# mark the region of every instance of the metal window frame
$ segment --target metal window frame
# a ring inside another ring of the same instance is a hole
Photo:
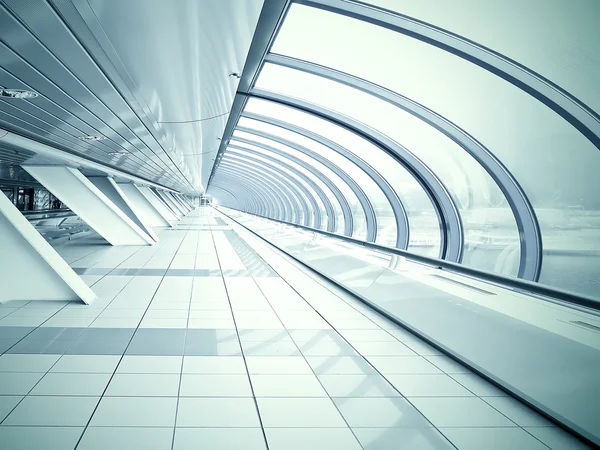
[[[258,215],[262,217],[262,215],[256,204],[250,201],[246,196],[247,192],[244,192],[242,196],[238,193],[233,193],[226,187],[221,186],[219,182],[213,184],[211,183],[210,189],[207,189],[207,194],[209,190],[217,189],[225,192],[237,200],[241,211],[247,210],[254,210],[251,214]]]
[[[233,199],[236,201],[238,206],[243,207],[243,205],[242,203],[233,193],[226,189],[218,186],[212,186],[213,189],[216,189],[226,193],[228,195]],[[228,206],[225,204],[223,204],[223,206]],[[214,194],[213,197],[215,197]],[[208,195],[208,190],[207,193]],[[232,208],[235,209],[237,208]]]
[[[453,54],[478,66],[496,75],[530,95],[554,111],[579,131],[600,150],[600,115],[572,94],[538,73],[502,54],[457,34],[425,22],[385,9],[348,0],[293,0],[296,3],[340,14],[391,30],[421,41]]]
[[[451,139],[479,163],[495,182],[504,195],[513,213],[519,233],[520,241],[520,260],[518,277],[537,282],[541,271],[542,257],[542,236],[537,216],[531,203],[517,180],[492,152],[464,130],[443,116],[401,94],[355,76],[313,63],[277,54],[268,54],[264,61],[304,72],[346,85],[385,101],[409,113],[428,124]],[[248,113],[243,112],[242,117]]]
[[[241,165],[234,161],[227,161],[227,153],[225,153],[223,162],[233,171],[244,168],[245,172],[251,177],[256,177],[261,179],[271,185],[275,185],[275,193],[282,196],[284,201],[290,208],[293,223],[300,224],[301,220],[306,225],[306,217],[308,205],[301,197],[295,189],[293,184],[283,177],[276,171],[268,169],[269,177],[262,171],[263,167],[258,167],[254,164],[251,164],[244,160]],[[256,172],[252,171],[252,168],[256,169]],[[302,212],[302,218],[299,216]]]
[[[256,211],[253,214],[259,215],[260,217],[264,217],[264,212],[265,204],[258,201],[258,197],[259,198],[254,190],[251,191],[247,189],[247,190],[239,192],[235,192],[237,196],[243,198],[245,201],[246,206],[243,206],[247,209]],[[219,180],[215,180],[214,184],[211,182],[211,187],[213,186],[217,188],[225,190],[231,194],[230,187],[227,183],[228,178],[222,181],[228,186],[221,186],[221,182]],[[246,182],[244,179],[241,183],[245,186]],[[253,195],[249,195],[249,192],[253,193]]]
[[[224,187],[234,192],[238,195],[245,198],[250,208],[254,208],[260,216],[264,216],[269,208],[275,210],[275,206],[270,203],[274,200],[269,196],[262,194],[257,196],[257,191],[253,190],[250,191],[246,184],[248,183],[245,179],[235,180],[228,175],[223,174],[220,178],[223,179]],[[235,190],[235,187],[240,185],[245,186],[247,190],[240,190],[242,191]],[[215,179],[216,185],[220,185],[221,181]],[[252,196],[248,196],[248,192],[252,192]],[[279,211],[279,207],[277,205],[277,211]],[[269,207],[266,206],[268,202]],[[275,218],[276,214],[273,215]]]
[[[446,187],[430,168],[406,148],[382,133],[365,125],[358,121],[337,112],[303,100],[292,98],[282,94],[256,89],[252,89],[248,96],[272,101],[287,106],[295,108],[322,118],[353,132],[372,143],[387,153],[410,172],[423,188],[429,197],[437,214],[440,227],[440,258],[454,262],[461,262],[463,253],[464,232],[458,208],[454,199]]]
[[[282,185],[280,180],[273,180],[260,173],[255,172],[248,168],[236,165],[233,163],[229,162],[226,167],[221,168],[221,173],[226,173],[234,178],[238,176],[245,179],[252,184],[256,185],[257,189],[263,190],[275,199],[281,214],[284,218],[283,220],[293,223],[300,224],[294,209],[299,206],[296,202],[291,200],[290,196],[291,194],[288,190],[287,186]],[[265,216],[269,217],[269,212],[267,211]]]
[[[353,153],[335,142],[318,134],[288,122],[259,114],[247,112],[242,112],[241,117],[252,119],[283,128],[296,133],[321,144],[338,153],[350,161],[369,176],[382,192],[388,201],[391,209],[394,214],[397,229],[396,242],[396,247],[404,249],[408,249],[410,231],[408,217],[404,206],[399,196],[389,183],[375,168]]]
[[[281,161],[272,159],[274,165],[278,165],[293,173],[297,177],[313,189],[324,205],[327,218],[327,232],[335,232],[336,218],[333,206],[324,191],[309,177],[291,165]],[[252,155],[268,158],[268,156],[255,151],[251,149],[235,145],[230,143],[227,147],[237,150],[246,152]],[[315,216],[315,228],[321,229],[322,219],[319,209],[315,199],[314,207],[319,211],[319,216]],[[317,228],[317,217],[319,226]]]
[[[237,125],[236,130],[255,135],[273,141],[291,148],[302,153],[326,166],[344,181],[357,197],[365,216],[367,231],[367,242],[375,242],[377,233],[377,221],[374,209],[368,197],[362,188],[341,168],[323,156],[305,147],[283,138],[258,130],[244,127]]]
[[[279,197],[274,194],[272,188],[268,189],[266,186],[256,183],[245,173],[241,173],[233,172],[228,169],[222,171],[219,175],[221,180],[225,183],[229,183],[230,189],[234,186],[240,184],[244,185],[246,189],[254,193],[254,199],[257,203],[262,204],[261,213],[264,217],[282,217],[285,219],[278,219],[288,222],[287,218],[284,211],[285,210],[283,202]]]
[[[283,151],[265,144],[239,137],[234,137],[232,140],[256,146],[264,150],[275,154],[294,162],[304,168],[311,173],[328,187],[338,202],[344,219],[344,231],[343,235],[350,237],[352,236],[353,228],[353,218],[349,203],[343,194],[335,184],[319,170],[300,159]]]
[[[244,108],[247,98],[245,94],[254,83],[261,67],[265,56],[274,40],[291,4],[291,0],[270,0],[264,1],[241,75],[237,90],[215,159],[213,166],[207,182],[207,189],[211,182],[220,156],[224,153],[227,143],[238,121],[239,115]]]
[[[303,208],[307,208],[304,212],[304,220],[305,226],[313,228],[320,229],[321,218],[321,214],[315,199],[305,186],[295,180],[282,176],[283,179],[290,182],[290,185],[298,188],[311,205],[313,209],[312,214],[308,205],[300,195],[297,196],[301,200]],[[282,174],[275,165],[267,163],[259,159],[245,155],[244,161],[260,170],[264,167],[268,168],[273,172],[271,173]],[[224,159],[231,154],[226,151],[224,155]],[[238,149],[230,144],[227,149],[231,148]],[[317,223],[319,227],[315,226]]]

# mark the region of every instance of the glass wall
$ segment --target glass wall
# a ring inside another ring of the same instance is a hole
[[[292,165],[319,185],[333,206],[328,209],[311,186],[303,186],[314,198],[321,215],[336,222],[335,233],[346,233],[352,223],[352,237],[363,240],[375,232],[377,244],[396,245],[418,254],[439,258],[448,239],[462,240],[461,263],[485,271],[524,278],[592,297],[600,296],[600,146],[599,84],[600,68],[597,28],[587,11],[600,12],[600,7],[586,0],[572,7],[509,1],[510,8],[485,0],[476,5],[465,0],[433,8],[431,0],[399,2],[379,0],[367,4],[329,1],[322,8],[318,0],[307,5],[292,3],[248,91],[247,101],[231,137],[236,146],[250,145],[266,159],[280,161],[280,173],[296,184],[304,181],[284,168],[283,163]],[[424,180],[420,171],[430,173],[453,201],[462,231],[448,226],[431,180]],[[375,213],[377,230],[367,229],[369,213],[360,197],[364,194]],[[505,35],[506,24],[515,24],[515,34]],[[488,19],[492,13],[496,20],[473,20],[473,16]],[[405,244],[396,237],[407,236]]]

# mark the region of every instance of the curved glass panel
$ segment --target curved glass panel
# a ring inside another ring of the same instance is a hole
[[[293,56],[301,56],[295,49],[310,49],[310,60],[360,77],[402,94],[437,112],[467,131],[494,153],[520,183],[535,208],[542,232],[544,255],[540,281],[584,294],[598,297],[600,290],[600,202],[597,194],[600,190],[600,153],[588,139],[555,112],[522,90],[484,69],[445,51],[399,33],[345,16],[294,5],[293,11],[301,13],[305,23],[311,23],[311,32],[293,42],[288,40],[287,52]],[[281,80],[273,86],[299,82],[295,78]],[[344,110],[353,106],[342,98],[337,98]],[[385,126],[385,117],[378,118],[378,128]],[[391,47],[401,57],[391,58],[389,52]],[[279,43],[276,51],[285,51]],[[473,185],[474,193],[481,188]],[[304,87],[296,85],[296,92]]]
[[[350,207],[354,221],[354,228],[352,238],[366,240],[366,224],[364,212],[358,199],[354,193],[346,183],[334,172],[326,166],[307,155],[301,152],[272,140],[263,138],[250,133],[235,130],[232,138],[239,137],[269,146],[288,153],[310,165],[317,168],[321,173],[334,183],[336,187],[340,190],[348,203]]]
[[[245,168],[247,172],[251,173],[258,178],[263,180],[268,179],[278,194],[285,195],[293,207],[292,212],[295,213],[295,223],[302,225],[304,218],[304,213],[300,199],[301,194],[299,190],[293,188],[289,182],[289,185],[282,182],[279,178],[281,174],[277,173],[272,169],[264,166],[261,167],[262,172],[258,173],[257,167],[254,165],[245,161],[243,157],[227,151],[223,158],[223,162],[228,163],[234,169],[237,167]],[[308,203],[306,199],[304,202]]]
[[[230,144],[246,148],[261,153],[268,159],[274,162],[281,161],[291,166],[312,180],[316,184],[318,185],[328,198],[333,208],[336,219],[336,227],[334,233],[343,234],[344,228],[344,219],[341,206],[334,194],[326,184],[303,166],[290,159],[286,158],[257,146],[238,141],[237,142],[234,137],[230,142]]]
[[[254,180],[258,177],[254,174],[251,180],[245,169],[242,171],[228,165],[224,165],[222,169],[215,176],[215,181],[220,181],[238,194],[245,195],[250,192],[250,199],[257,203],[254,205],[257,209],[256,213],[267,216],[272,216],[282,220],[287,220],[294,221],[292,216],[287,218],[284,216],[292,214],[293,210],[286,194],[279,189],[275,191],[270,183],[263,183],[259,186],[255,186],[260,182],[261,178],[258,178],[258,182]],[[243,172],[245,176],[240,176],[238,172]]]
[[[236,156],[242,159],[246,158],[250,158],[264,163],[276,167],[281,174],[285,174],[285,176],[290,182],[302,185],[314,199],[317,205],[321,215],[321,227],[318,229],[326,229],[327,219],[325,207],[319,197],[312,188],[293,172],[284,167],[277,161],[271,160],[268,158],[243,151],[232,147],[228,147],[225,154],[224,158],[231,156]],[[313,204],[306,196],[302,190],[297,190],[303,197],[308,205]],[[313,214],[310,227],[314,227],[314,216]],[[323,225],[325,222],[325,228]]]
[[[600,15],[600,2],[593,0],[579,0],[574,2],[539,0],[505,0],[501,2],[494,0],[454,0],[450,2],[440,2],[436,0],[369,0],[368,3],[404,14],[435,25],[465,37],[509,57],[539,73],[587,103],[593,110],[600,111],[600,85],[597,81],[600,64],[600,41],[598,33],[598,19]],[[291,13],[283,26],[284,37],[287,24],[301,19]]]
[[[397,233],[395,218],[389,202],[377,184],[358,166],[332,149],[304,136],[283,128],[255,120],[241,117],[237,125],[268,133],[295,143],[312,151],[326,158],[345,172],[357,183],[367,196],[375,211],[377,223],[377,234],[375,242],[384,245],[395,246]]]
[[[390,156],[374,145],[357,135],[337,125],[302,111],[272,102],[253,98],[249,100],[246,106],[246,111],[279,119],[314,132],[338,144],[367,162],[385,178],[401,199],[408,215],[410,237],[408,250],[430,257],[438,257],[440,249],[440,231],[438,219],[431,201],[421,186],[408,171]]]
[[[275,91],[320,105],[354,118],[369,126],[382,132],[403,145],[420,158],[442,181],[450,191],[460,212],[465,234],[463,263],[510,275],[517,275],[520,258],[520,243],[518,229],[511,209],[503,194],[490,176],[475,160],[452,140],[423,121],[401,109],[372,95],[328,79],[285,67],[266,64],[257,82],[257,87]]]

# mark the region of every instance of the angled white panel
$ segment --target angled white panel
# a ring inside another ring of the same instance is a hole
[[[112,245],[153,245],[154,241],[104,194],[78,170],[63,166],[22,166],[28,172],[79,216],[92,228]]]
[[[182,209],[185,213],[186,215],[191,210],[188,205],[185,204],[181,198],[179,194],[170,192],[169,194]]]
[[[167,197],[178,211],[184,216],[186,215],[188,211],[183,206],[175,197],[173,193],[166,191],[161,192]]]
[[[101,191],[124,213],[137,225],[153,240],[157,242],[159,239],[150,226],[144,222],[140,216],[137,213],[132,203],[113,179],[108,177],[95,176],[87,178]]]
[[[0,271],[2,278],[0,290],[0,303],[13,300],[24,300],[75,301],[80,299],[87,304],[92,303],[96,297],[94,293],[18,210],[4,194],[0,193]]]
[[[154,190],[146,186],[140,186],[139,189],[146,198],[155,208],[161,215],[165,220],[170,221],[177,221],[182,220],[177,216],[173,212],[158,195]]]
[[[187,196],[180,194],[179,195],[179,196],[184,203],[191,209],[194,209],[194,207],[191,201]]]
[[[180,208],[176,206],[174,200],[168,196],[165,192],[161,190],[155,189],[154,191],[163,202],[172,212],[175,215],[180,219],[184,216],[184,214],[180,209]]]
[[[151,227],[172,227],[167,218],[163,217],[158,210],[146,196],[141,192],[140,188],[133,183],[117,183],[125,195],[133,205],[134,209],[140,218]]]

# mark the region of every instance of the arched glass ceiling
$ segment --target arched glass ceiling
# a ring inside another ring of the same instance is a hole
[[[319,173],[338,187],[351,211],[352,235],[416,252],[459,262],[492,272],[519,277],[594,296],[600,291],[600,188],[600,119],[590,105],[599,105],[598,84],[585,81],[598,77],[598,67],[584,58],[572,63],[578,70],[571,76],[556,70],[556,47],[544,57],[542,39],[533,39],[528,28],[526,41],[513,46],[495,22],[490,29],[456,14],[444,14],[420,1],[409,0],[399,8],[397,1],[377,0],[375,6],[340,0],[299,0],[292,3],[259,72],[245,92],[248,97],[233,135],[264,149],[276,148],[278,159],[294,156],[303,169],[320,164],[307,152],[298,151],[298,145],[323,158],[342,171],[319,167]],[[590,27],[578,30],[573,17],[580,17],[587,24],[583,6],[578,4],[563,21],[573,28],[573,36],[549,39],[556,44],[584,36],[581,47],[586,55],[600,40],[589,39]],[[540,7],[544,21],[534,12],[534,6],[511,4],[538,25],[546,20],[563,24],[557,9]],[[477,5],[460,0],[457,7],[473,8],[476,15],[497,7],[486,0]],[[431,21],[448,28],[450,32],[419,20]],[[320,211],[331,220],[332,212],[324,209]],[[276,158],[271,151],[264,158]]]

